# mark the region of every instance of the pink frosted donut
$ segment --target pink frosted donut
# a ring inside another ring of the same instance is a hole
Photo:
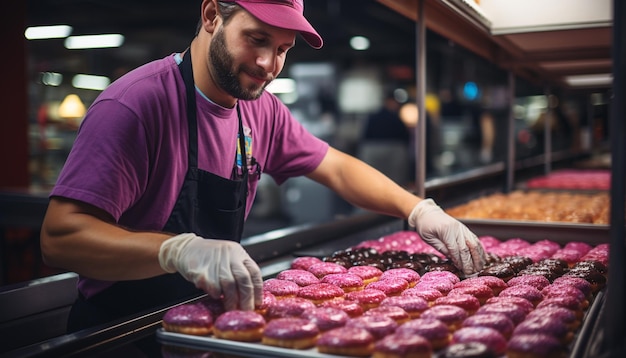
[[[263,290],[267,291],[271,293],[279,300],[286,298],[292,297],[296,296],[300,288],[295,282],[273,278],[272,279],[268,279],[263,282]]]
[[[310,309],[316,307],[314,303],[306,299],[298,297],[291,297],[278,300],[273,304],[269,306],[266,312],[266,317],[271,320],[272,319],[287,317],[299,317],[306,309]]]
[[[526,319],[528,319],[539,316],[544,316],[549,317],[552,319],[556,319],[561,321],[572,331],[576,330],[579,327],[580,323],[574,312],[566,308],[557,306],[551,306],[547,307],[537,308],[526,316]]]
[[[567,357],[567,346],[563,344],[557,339],[549,335],[538,333],[526,333],[512,336],[507,345],[507,357],[513,358],[532,357],[546,357],[563,358]]]
[[[579,259],[584,255],[579,252],[579,251],[572,249],[568,249],[564,248],[556,251],[550,258],[555,259],[561,260],[565,261],[568,265],[570,267],[572,266],[579,261]]]
[[[319,305],[326,301],[332,300],[343,299],[345,293],[343,289],[337,286],[333,285],[329,283],[318,283],[303,287],[299,289],[297,296],[312,301],[315,305]]]
[[[389,278],[401,278],[405,280],[409,283],[409,287],[413,287],[420,279],[420,275],[415,271],[411,269],[407,268],[394,268],[384,271],[380,277],[380,281]]]
[[[467,318],[463,321],[462,327],[488,327],[496,330],[502,334],[506,339],[510,338],[515,326],[512,320],[507,316],[503,314],[499,313],[494,313],[490,314],[486,314],[474,315]]]
[[[476,277],[471,277],[461,281],[453,286],[455,288],[469,286],[475,284],[483,284],[487,286],[492,289],[493,295],[496,296],[504,289],[508,287],[507,282],[506,282],[500,278],[493,276],[474,276]]]
[[[589,298],[592,294],[592,285],[588,281],[584,279],[579,277],[569,276],[563,276],[556,278],[552,283],[556,285],[561,284],[569,285],[577,288],[585,294]]]
[[[402,324],[410,320],[409,314],[403,309],[401,307],[389,305],[388,306],[380,305],[379,307],[373,308],[365,312],[364,316],[376,315],[380,315],[388,317],[392,319],[398,323],[398,324]]]
[[[232,310],[224,313],[217,318],[214,325],[214,334],[216,338],[247,342],[252,342],[261,341],[266,324],[266,322],[262,315],[253,311]]]
[[[376,340],[394,332],[399,327],[398,323],[394,320],[392,318],[380,315],[368,315],[370,316],[364,314],[363,316],[352,318],[346,323],[346,327],[351,327],[364,328],[373,335]]]
[[[275,278],[280,279],[294,282],[300,286],[305,286],[316,283],[319,283],[320,281],[315,275],[308,271],[300,269],[289,269],[281,272]]]
[[[401,278],[388,278],[384,280],[380,279],[365,286],[366,289],[375,289],[379,290],[383,292],[388,296],[397,296],[401,294],[405,290],[409,287],[409,283],[405,280]]]
[[[408,313],[411,319],[418,318],[422,312],[429,308],[428,302],[424,299],[420,297],[414,296],[394,296],[385,298],[381,303],[379,307],[388,306],[396,306],[401,308]]]
[[[453,273],[449,271],[431,271],[424,273],[421,278],[420,281],[429,281],[433,280],[435,281],[439,281],[443,279],[450,281],[453,285],[459,282],[460,282],[460,278],[456,275]]]
[[[417,283],[413,288],[420,290],[430,289],[434,289],[440,291],[444,295],[448,294],[454,287],[453,283],[445,279],[437,281],[433,280],[428,280],[426,281],[422,280]]]
[[[365,286],[366,285],[379,279],[379,277],[383,274],[382,270],[374,266],[353,266],[348,268],[348,272],[356,275],[362,278]]]
[[[463,309],[457,306],[449,305],[435,305],[422,313],[421,318],[432,318],[437,319],[445,323],[448,327],[451,332],[459,328],[463,320],[468,317],[468,313]]]
[[[362,290],[364,286],[363,279],[359,276],[354,274],[348,273],[344,273],[340,274],[330,274],[323,277],[320,282],[325,283],[331,284],[339,287],[343,289],[347,293],[353,291]]]
[[[277,300],[276,298],[271,292],[264,290],[263,293],[261,305],[256,307],[255,308],[254,310],[258,313],[262,315],[265,315],[268,307],[276,302]]]
[[[317,277],[320,278],[324,277],[326,275],[330,274],[347,273],[347,268],[338,264],[331,262],[321,262],[312,265],[307,269]]]
[[[552,284],[545,287],[541,292],[544,298],[567,296],[573,297],[580,302],[582,308],[585,309],[590,305],[585,295],[582,291],[575,287],[570,285],[562,284]]]
[[[262,343],[268,345],[296,349],[305,349],[315,346],[317,338],[319,337],[319,329],[315,324],[304,318],[288,317],[275,319],[267,323],[262,338]]]
[[[350,318],[346,312],[338,308],[332,307],[318,307],[314,308],[308,309],[302,313],[301,317],[307,319],[316,324],[320,331],[327,331],[331,329],[344,326]]]
[[[532,311],[535,307],[530,301],[521,297],[512,297],[514,296],[507,297],[503,297],[497,296],[491,298],[484,303],[486,304],[505,303],[514,304],[518,306],[523,310],[525,314],[527,314]]]
[[[481,305],[478,299],[474,296],[467,294],[456,294],[442,297],[436,299],[434,305],[452,305],[457,306],[467,311],[470,315],[474,313],[479,309]]]
[[[321,307],[331,307],[338,308],[342,310],[347,313],[349,317],[356,317],[362,315],[364,311],[363,308],[359,302],[343,299],[345,300],[339,300],[327,301],[322,303]]]
[[[396,332],[403,334],[410,334],[422,336],[431,342],[433,349],[438,350],[446,347],[449,343],[451,338],[451,334],[447,325],[443,322],[437,319],[429,318],[420,318],[411,320],[397,328]]]
[[[535,287],[523,284],[519,284],[505,289],[500,293],[499,297],[509,297],[509,296],[525,298],[536,306],[543,298],[542,292]]]
[[[354,291],[346,294],[345,299],[358,302],[362,307],[364,311],[366,311],[372,308],[378,307],[383,300],[388,297],[382,290],[372,289],[367,288],[360,291]]]
[[[523,284],[531,286],[541,291],[544,288],[550,284],[550,282],[545,276],[539,275],[521,275],[523,276],[518,276],[511,279],[507,282],[508,286],[511,287],[517,285]]]
[[[194,335],[209,335],[213,330],[213,315],[207,307],[199,303],[189,303],[187,304],[183,304],[170,308],[164,315],[162,321],[162,326],[166,331]]]
[[[303,257],[299,257],[294,259],[292,262],[290,267],[293,269],[297,269],[308,270],[308,268],[314,264],[320,263],[324,261],[316,257],[305,256]]]
[[[440,291],[433,288],[427,289],[422,289],[413,287],[415,288],[410,288],[402,292],[401,296],[411,296],[420,297],[424,299],[428,302],[429,306],[433,306],[436,299],[444,296]]]
[[[562,296],[558,297],[551,297],[545,298],[538,304],[536,308],[539,309],[546,307],[560,307],[569,310],[576,316],[578,320],[582,320],[584,313],[580,302],[576,298],[569,296]]]
[[[484,304],[489,298],[493,297],[493,290],[489,287],[483,284],[477,283],[476,284],[455,288],[451,290],[448,294],[448,296],[453,296],[459,294],[467,294],[476,297],[481,304]]]
[[[521,334],[533,334],[540,333],[549,335],[557,339],[563,344],[567,344],[573,339],[573,334],[568,327],[563,321],[547,316],[535,316],[526,319],[517,325],[514,330],[513,335],[514,336]]]
[[[522,307],[512,303],[489,303],[491,304],[486,304],[481,307],[476,311],[476,315],[484,314],[488,314],[499,313],[506,315],[516,325],[523,321],[526,315],[525,311]]]
[[[451,344],[462,343],[478,342],[486,345],[494,353],[499,356],[505,353],[507,345],[507,339],[499,332],[492,328],[481,326],[474,326],[470,327],[463,327],[453,333]]]
[[[366,329],[358,327],[345,327],[336,328],[323,333],[321,335],[317,341],[317,350],[321,353],[344,356],[349,356],[366,357],[371,355],[373,351],[375,339],[373,335]]]
[[[400,357],[431,357],[433,352],[432,346],[428,340],[418,335],[412,335],[395,333],[386,336],[375,343],[374,352],[371,358]]]

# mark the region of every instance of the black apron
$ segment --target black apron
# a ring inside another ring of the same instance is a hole
[[[230,240],[239,242],[242,237],[248,191],[248,174],[245,147],[245,140],[242,121],[238,105],[237,110],[239,126],[239,143],[242,159],[242,174],[240,179],[229,180],[198,168],[198,147],[196,94],[191,63],[190,49],[188,49],[179,67],[185,83],[187,102],[187,116],[189,131],[188,168],[185,179],[174,207],[162,231],[175,234],[192,232],[204,238]],[[203,293],[179,274],[174,272],[147,279],[117,282],[110,287],[88,299],[80,297],[73,306],[68,321],[68,333],[152,309],[195,297]],[[237,172],[236,158],[233,173]]]

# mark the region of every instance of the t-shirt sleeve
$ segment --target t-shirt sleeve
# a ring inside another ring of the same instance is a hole
[[[133,112],[116,100],[104,100],[94,103],[82,123],[71,151],[50,196],[60,196],[88,203],[106,211],[118,220],[124,211],[131,206],[142,194],[147,180],[149,168],[149,155],[146,130]]]

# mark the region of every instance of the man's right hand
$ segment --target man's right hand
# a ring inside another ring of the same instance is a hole
[[[258,266],[239,243],[226,240],[205,239],[192,233],[184,233],[168,239],[162,243],[159,253],[159,262],[164,271],[171,273],[178,272],[185,278],[214,298],[223,297],[224,306],[228,310],[238,309],[251,310],[262,302],[262,288],[263,284],[261,272]]]

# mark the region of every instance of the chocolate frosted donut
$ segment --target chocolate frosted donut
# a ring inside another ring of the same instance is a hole
[[[409,314],[403,309],[401,307],[390,305],[386,306],[382,305],[371,309],[365,312],[363,316],[380,315],[391,318],[399,324],[402,324],[410,320]]]
[[[308,268],[314,264],[323,262],[322,261],[322,260],[316,257],[306,256],[302,257],[299,257],[294,259],[291,264],[290,267],[293,269],[297,269],[308,270]]]
[[[505,353],[507,344],[506,338],[498,331],[492,328],[480,326],[473,327],[464,327],[453,333],[451,344],[477,342],[485,344],[487,347],[497,355],[501,355]]]
[[[315,346],[319,333],[319,329],[315,324],[304,318],[289,317],[287,318],[280,318],[270,321],[266,326],[263,334],[262,343],[268,345],[296,349],[306,349]]]
[[[451,336],[448,326],[443,322],[437,319],[431,318],[421,318],[411,320],[397,328],[396,332],[404,334],[409,334],[418,335],[423,337],[430,341],[434,350],[438,350],[441,349],[449,344]]]
[[[386,296],[397,296],[401,294],[405,290],[409,288],[409,284],[405,279],[394,277],[390,277],[384,280],[380,279],[365,286],[366,289],[376,289],[384,292]]]
[[[510,264],[505,262],[500,262],[502,263],[497,263],[493,265],[486,267],[477,274],[480,276],[494,276],[501,279],[505,281],[505,282],[514,277],[516,273],[513,269]]]
[[[272,304],[267,308],[266,315],[267,319],[273,319],[287,317],[298,317],[307,309],[316,307],[314,303],[306,299],[298,297],[292,297],[279,300]]]
[[[525,284],[534,287],[540,291],[551,283],[546,277],[539,275],[525,275],[523,276],[518,276],[511,279],[507,282],[509,287],[521,284]]]
[[[213,330],[213,315],[206,306],[199,303],[188,303],[170,308],[163,316],[162,325],[166,331],[194,335],[209,335]]]
[[[346,294],[344,299],[358,302],[362,307],[364,311],[368,310],[375,307],[378,307],[383,300],[388,297],[382,290],[372,289],[367,288],[360,291],[354,291]]]
[[[456,343],[449,346],[444,350],[442,358],[496,358],[495,353],[490,350],[485,344],[477,342],[469,342],[465,343]]]
[[[526,311],[522,307],[512,303],[489,303],[491,304],[486,304],[481,307],[476,311],[476,315],[484,314],[488,314],[499,313],[506,315],[516,325],[523,321],[526,316]]]
[[[373,351],[375,339],[369,331],[363,328],[355,327],[345,327],[336,328],[323,333],[321,335],[317,341],[317,350],[321,353],[331,354],[345,356],[353,356],[366,357],[371,355]]]
[[[379,339],[385,336],[394,332],[398,328],[399,324],[394,320],[392,318],[380,315],[368,315],[370,316],[364,314],[363,316],[352,318],[346,323],[346,327],[351,327],[364,328],[373,335],[375,339]]]
[[[536,306],[543,298],[542,292],[535,287],[523,284],[519,284],[508,288],[503,290],[498,297],[510,297],[508,296],[517,297],[521,297],[526,299],[532,303]]]
[[[487,314],[474,315],[467,318],[463,321],[462,327],[488,327],[496,330],[502,334],[506,339],[510,338],[515,326],[512,320],[507,316],[503,314],[499,313],[493,313]]]
[[[557,339],[547,334],[535,333],[527,333],[523,334],[516,334],[508,341],[507,348],[507,358],[541,358],[545,357],[562,358],[567,357],[566,346]]]
[[[347,300],[336,300],[323,302],[320,307],[331,307],[338,308],[342,310],[347,313],[349,317],[354,317],[361,316],[364,312],[363,308],[360,303],[356,301]]]
[[[420,279],[420,275],[415,271],[411,269],[407,268],[394,268],[386,271],[381,275],[380,280],[383,280],[387,278],[401,278],[405,280],[409,283],[409,287],[413,287]]]
[[[272,279],[268,279],[263,282],[263,289],[271,293],[279,300],[290,297],[295,297],[301,287],[295,282],[273,278]]]
[[[347,273],[347,268],[338,264],[330,262],[322,262],[314,264],[308,268],[308,272],[309,271],[315,275],[316,277],[321,278],[328,274]]]
[[[348,269],[348,273],[354,274],[362,278],[364,285],[366,285],[379,279],[379,277],[383,274],[382,270],[374,266],[353,266]]]
[[[308,271],[301,269],[289,269],[281,272],[275,277],[278,279],[291,281],[297,284],[301,287],[320,282],[320,281],[315,275]]]
[[[458,277],[462,274],[460,270],[450,261],[444,261],[442,262],[438,262],[436,263],[434,262],[430,264],[425,267],[425,271],[428,272],[443,271],[450,272],[454,274]]]
[[[218,338],[238,341],[251,342],[261,341],[266,322],[262,315],[253,311],[247,311],[235,310],[226,312],[221,315],[215,320],[214,331],[214,335]]]
[[[404,357],[429,358],[432,356],[433,350],[429,341],[423,337],[416,335],[395,333],[386,336],[375,343],[374,351],[372,357],[373,358]]]
[[[337,286],[333,285],[329,283],[318,283],[303,287],[299,289],[297,296],[302,298],[307,299],[314,303],[315,305],[319,305],[324,302],[332,300],[343,299],[345,293],[343,289]]]
[[[302,313],[301,317],[307,319],[316,324],[320,331],[326,331],[335,328],[341,327],[345,325],[350,318],[346,312],[338,308],[332,307],[317,307],[315,308],[307,309]]]
[[[533,263],[532,259],[528,257],[515,255],[513,256],[508,256],[503,258],[501,262],[508,264],[513,270],[516,273],[520,271]]]
[[[457,306],[449,305],[435,305],[422,313],[420,317],[425,318],[432,318],[437,319],[445,323],[448,327],[450,331],[454,331],[459,328],[463,320],[468,317],[468,313],[463,309]]]
[[[478,299],[474,296],[467,294],[462,294],[458,294],[445,296],[440,298],[436,299],[434,305],[452,305],[457,306],[467,311],[470,315],[476,312],[480,308],[481,304]]]
[[[363,280],[360,276],[347,272],[349,273],[337,274],[330,274],[323,277],[320,282],[325,283],[331,284],[342,288],[345,293],[353,291],[362,290],[364,286]]]
[[[411,319],[418,318],[422,312],[429,308],[429,304],[424,298],[415,296],[394,296],[385,298],[381,303],[379,307],[390,306],[396,306],[401,308],[408,313]]]

